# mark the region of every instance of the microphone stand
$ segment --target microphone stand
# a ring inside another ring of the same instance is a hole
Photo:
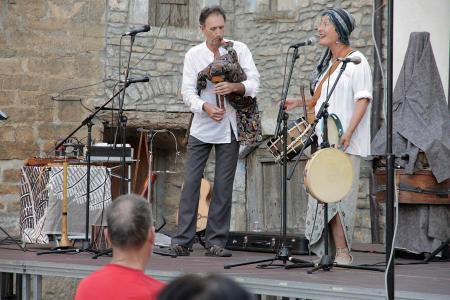
[[[119,128],[121,132],[122,155],[121,158],[121,170],[120,193],[121,195],[125,194],[125,189],[126,167],[126,135],[127,117],[123,113],[124,109],[123,108],[126,90],[129,84],[128,81],[130,67],[131,53],[132,55],[133,45],[135,41],[135,34],[130,34],[130,47],[125,74],[124,83],[124,87],[123,87],[121,96],[119,98],[118,121],[116,132],[114,139],[114,148],[116,148],[116,142],[117,132]],[[129,180],[127,177],[127,181]]]
[[[90,192],[90,177],[91,161],[90,157],[92,140],[92,125],[93,127],[92,119],[117,96],[120,94],[125,87],[125,85],[121,89],[114,94],[109,100],[99,107],[86,118],[82,122],[82,123],[65,138],[55,146],[55,150],[59,148],[81,128],[86,125],[88,128],[87,142],[86,149],[86,188],[85,223],[85,237],[82,243],[82,248],[58,249],[52,251],[48,251],[38,252],[37,255],[46,254],[57,253],[78,252],[82,251],[87,252],[96,252],[91,249],[89,234],[89,226]]]
[[[334,263],[332,258],[328,252],[329,225],[328,222],[328,203],[324,202],[323,204],[324,214],[324,230],[323,234],[325,250],[324,248],[324,254],[321,258],[320,262],[311,270],[306,273],[310,274],[321,269],[325,271],[330,271],[334,266],[344,268],[353,269],[370,270],[384,272],[384,269],[381,269],[363,266],[359,266],[345,265]],[[310,133],[310,137],[315,131],[315,129],[320,119],[323,119],[323,140],[321,144],[322,149],[330,147],[328,136],[327,124],[329,100],[337,84],[347,65],[347,61],[342,61],[342,65],[335,81],[324,102],[321,106],[312,125],[312,129]],[[285,267],[287,269],[309,267],[302,263],[290,265]],[[297,165],[300,156],[298,156],[293,167],[292,167],[289,178],[291,177]],[[302,153],[305,147],[305,144],[300,153]]]
[[[287,96],[295,62],[299,58],[298,51],[298,47],[293,47],[294,50],[289,72],[280,103],[275,134],[276,137],[282,136],[283,153],[282,164],[282,211],[281,218],[282,234],[280,238],[281,246],[274,258],[253,261],[249,262],[233,264],[224,266],[225,269],[229,269],[233,267],[267,262],[271,262],[270,264],[258,265],[262,268],[272,266],[276,266],[285,267],[287,261],[294,261],[297,263],[304,263],[305,265],[310,267],[315,265],[313,263],[297,259],[291,257],[291,249],[286,244],[287,202],[286,196],[287,192],[287,137],[288,132],[287,125],[287,121],[289,117],[285,110],[285,104]],[[276,260],[280,260],[283,264],[272,264]],[[279,129],[282,124],[282,130]]]

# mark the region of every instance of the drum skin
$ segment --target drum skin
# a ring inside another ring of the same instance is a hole
[[[290,160],[297,156],[299,152],[302,148],[305,143],[307,147],[312,142],[313,134],[311,125],[307,121],[302,118],[300,118],[288,124],[287,144],[286,148],[287,148],[286,155],[288,160]],[[282,163],[284,154],[283,143],[283,135],[272,138],[267,144],[269,150],[275,158],[275,162]]]
[[[304,172],[304,180],[306,191],[319,201],[326,203],[333,203],[341,200],[350,192],[354,175],[352,164],[348,156],[341,150],[334,148],[326,148],[320,150],[313,154],[311,158],[306,164]]]
[[[338,146],[340,142],[340,138],[342,137],[343,133],[343,128],[341,123],[337,115],[333,113],[329,115],[327,120],[328,136],[329,145],[334,146]]]

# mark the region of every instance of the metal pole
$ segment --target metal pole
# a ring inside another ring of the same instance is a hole
[[[393,244],[394,226],[394,167],[395,157],[392,152],[393,112],[392,98],[393,86],[393,15],[394,1],[390,0],[388,3],[388,27],[387,50],[387,118],[386,122],[387,126],[387,147],[386,152],[387,166],[386,217],[386,257],[387,287],[388,299],[394,299],[394,292],[395,288],[394,277],[395,279],[394,272],[395,259],[394,254],[388,265],[392,249],[395,245]]]

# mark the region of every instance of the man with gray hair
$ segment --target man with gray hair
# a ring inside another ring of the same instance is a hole
[[[88,276],[80,282],[74,300],[95,299],[155,299],[164,284],[144,274],[145,268],[149,261],[152,252],[155,236],[155,230],[153,224],[151,208],[148,202],[140,196],[132,194],[127,194],[116,198],[108,208],[106,217],[108,226],[106,230],[106,237],[112,246],[113,252],[113,257],[111,262]]]

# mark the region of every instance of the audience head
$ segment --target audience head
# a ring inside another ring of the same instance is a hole
[[[108,207],[106,216],[108,228],[107,227],[108,237],[113,247],[123,250],[140,249],[150,238],[154,238],[154,232],[151,208],[148,202],[143,197],[133,194],[125,194],[127,195],[122,195],[112,201],[112,204]]]
[[[161,292],[158,297],[158,300],[251,300],[255,299],[253,295],[249,293],[235,281],[227,277],[220,275],[213,275],[203,276],[190,274],[179,277],[166,286]]]

